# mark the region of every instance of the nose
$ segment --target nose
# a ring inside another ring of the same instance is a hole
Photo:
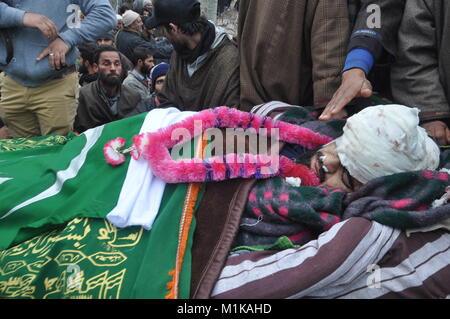
[[[340,167],[341,164],[339,159],[337,155],[333,154],[326,154],[324,160],[323,158],[323,163],[327,168],[329,170],[332,172],[333,172]]]

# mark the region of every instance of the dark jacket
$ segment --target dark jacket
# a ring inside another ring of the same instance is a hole
[[[354,49],[361,48],[370,52],[373,56],[375,60],[375,64],[368,77],[373,86],[375,91],[388,98],[392,98],[390,83],[390,68],[396,59],[397,55],[397,32],[402,19],[405,4],[405,0],[348,0],[350,20],[352,27],[352,32],[348,48],[348,52]]]
[[[397,48],[397,31],[400,25],[406,0],[350,0],[348,2],[350,19],[353,30],[351,35],[348,52],[359,47],[370,51],[376,60],[380,59],[384,55],[391,55],[391,59],[396,56]],[[376,15],[378,8],[380,13],[379,20]]]
[[[405,105],[417,107],[421,110],[420,116],[423,121],[441,120],[450,119],[450,106],[449,102],[450,92],[450,2],[442,0],[408,0],[405,10],[404,17],[399,32],[399,58],[392,70],[392,86],[395,101]]]
[[[149,48],[153,53],[155,59],[160,60],[169,60],[173,49],[171,45],[166,43],[160,44],[155,41],[150,42],[145,40],[137,31],[127,28],[124,29],[119,31],[116,36],[116,46],[118,50],[126,56],[129,60],[133,61],[133,50],[138,47]]]
[[[345,60],[350,30],[348,17],[347,0],[315,0],[311,1],[301,0],[266,1],[258,0],[241,0],[239,11],[239,28],[238,32],[240,59],[240,103],[242,108],[248,110],[257,105],[271,101],[281,101],[294,105],[316,105],[320,107],[325,106],[339,87],[341,78],[341,73]]]
[[[140,113],[135,110],[141,108],[139,105],[143,103],[139,94],[133,90],[122,86],[119,100],[117,104],[118,113],[114,116],[105,98],[101,92],[99,85],[99,81],[95,81],[85,86],[80,89],[79,103],[77,111],[77,115],[75,120],[74,129],[76,132],[81,133],[87,130],[107,123],[125,118]],[[140,110],[145,112],[145,109]]]
[[[239,107],[239,54],[236,45],[229,38],[224,38],[216,48],[210,50],[204,64],[190,77],[187,70],[187,63],[181,59],[175,51],[170,62],[170,68],[167,74],[164,87],[158,96],[163,104],[170,102],[177,105],[178,108],[185,111],[198,111],[209,108],[218,106]]]

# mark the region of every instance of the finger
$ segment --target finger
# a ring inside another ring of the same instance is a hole
[[[446,136],[442,136],[438,138],[437,137],[437,141],[439,145],[443,146],[447,145],[447,141]]]
[[[368,81],[364,81],[362,88],[360,93],[361,97],[368,98],[373,94],[373,89],[371,83]]]
[[[54,56],[53,62],[54,60],[54,66],[56,70],[59,70],[61,67],[61,56],[59,52],[56,52]]]
[[[50,54],[49,55],[49,63],[52,70],[55,70],[56,68],[55,62],[55,58],[54,53]]]
[[[334,107],[335,103],[334,97],[330,102],[325,108],[321,115],[320,114],[319,120],[326,121],[330,119],[331,117],[331,111]]]
[[[58,30],[54,22],[50,20],[48,20],[49,23],[50,35],[52,39],[57,37],[58,35]]]
[[[331,100],[325,108],[320,117],[318,118],[323,121],[330,120],[332,115],[332,111],[336,106],[336,105],[340,99],[340,97],[342,94],[343,89],[339,87],[338,91],[336,91]]]
[[[444,145],[450,145],[450,131],[447,127],[446,132],[446,144]]]
[[[330,111],[331,118],[332,117],[333,117],[341,112],[353,99],[356,95],[356,91],[352,88],[346,89],[343,93],[338,96],[336,102],[334,106]]]
[[[45,27],[47,35],[51,38],[53,38],[57,36],[58,32],[57,28],[54,22],[51,20],[45,17],[43,24]]]
[[[60,55],[60,61],[61,67],[65,67],[66,66],[66,62],[65,55],[66,54],[62,53]]]
[[[432,135],[435,139],[439,145],[445,145],[446,143],[446,138],[445,129],[441,127],[437,127],[439,128],[434,128],[432,131]]]
[[[46,21],[48,20],[42,20],[38,27],[39,29],[44,35],[47,39],[50,39],[52,35],[52,31],[51,26],[49,22]]]
[[[38,61],[42,60],[44,58],[48,55],[49,55],[50,51],[49,48],[44,49],[41,53],[40,53],[36,59]]]

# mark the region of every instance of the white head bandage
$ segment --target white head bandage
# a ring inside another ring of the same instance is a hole
[[[399,105],[382,105],[367,108],[347,120],[343,136],[336,140],[336,149],[342,165],[346,167],[352,177],[365,184],[372,179],[379,177],[402,172],[424,170],[435,170],[439,164],[440,151],[438,146],[427,134],[425,130],[419,126],[419,109]]]

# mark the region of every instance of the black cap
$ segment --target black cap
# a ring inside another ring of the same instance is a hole
[[[151,17],[145,20],[145,24],[147,28],[152,29],[162,24],[173,23],[177,25],[195,21],[200,17],[201,12],[200,3],[196,0],[154,0],[153,5],[153,13]]]

